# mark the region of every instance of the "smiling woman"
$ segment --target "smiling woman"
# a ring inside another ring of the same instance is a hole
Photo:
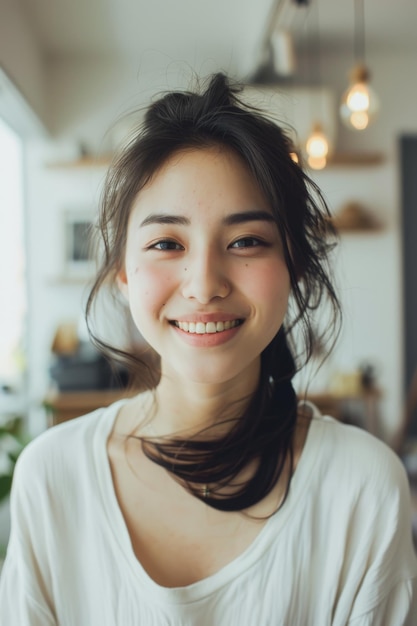
[[[167,161],[138,194],[130,216],[124,263],[118,273],[119,286],[127,301],[137,327],[161,358],[162,373],[160,389],[167,383],[177,385],[182,377],[195,382],[232,385],[236,376],[249,390],[256,385],[259,377],[259,355],[278,333],[287,311],[290,283],[279,232],[267,203],[243,161],[232,153],[218,148],[208,148],[177,153]],[[214,349],[197,351],[197,347]],[[223,329],[217,329],[217,323],[223,324]],[[166,213],[170,205],[173,213]]]
[[[92,333],[97,346],[128,364],[147,391],[49,431],[27,447],[18,461],[12,503],[14,524],[0,590],[0,618],[20,626],[68,625],[227,626],[277,625],[396,626],[411,624],[417,563],[412,549],[408,486],[403,468],[392,452],[369,434],[321,415],[314,406],[298,401],[291,381],[319,343],[322,347],[337,335],[340,311],[328,270],[329,238],[328,211],[318,189],[291,158],[292,146],[282,129],[241,102],[224,75],[218,73],[203,92],[170,93],[150,106],[143,127],[115,162],[108,175],[98,224],[105,253],[86,308],[90,330],[94,330],[94,315],[102,288],[111,286],[119,303],[157,356],[151,368],[133,352],[117,350]],[[322,329],[317,325],[322,305],[327,303]]]

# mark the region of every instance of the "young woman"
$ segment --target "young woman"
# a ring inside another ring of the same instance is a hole
[[[116,349],[117,356],[132,366],[145,392],[48,431],[26,448],[16,468],[12,500],[12,533],[1,582],[0,621],[6,626],[254,626],[367,626],[412,624],[417,565],[411,541],[409,495],[406,477],[399,460],[386,446],[363,431],[321,416],[315,408],[297,400],[291,380],[325,335],[337,330],[339,306],[326,269],[330,235],[327,210],[318,190],[291,157],[291,143],[276,124],[243,105],[223,75],[215,75],[203,93],[170,93],[150,106],[143,127],[110,170],[99,220],[105,256],[88,304],[89,325],[102,288],[112,286],[156,357],[143,363],[139,355]]]

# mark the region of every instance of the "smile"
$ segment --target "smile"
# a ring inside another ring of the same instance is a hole
[[[204,322],[183,322],[173,321],[172,324],[184,331],[191,334],[201,334],[199,335],[219,333],[230,329],[242,324],[244,320],[237,319],[233,320],[224,321],[203,323]]]

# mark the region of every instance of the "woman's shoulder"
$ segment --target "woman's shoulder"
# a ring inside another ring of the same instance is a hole
[[[383,492],[387,493],[398,490],[407,491],[409,487],[405,469],[397,454],[382,440],[360,427],[340,422],[328,416],[323,416],[317,413],[312,419],[316,429],[320,431],[319,458],[322,467],[326,473],[330,471],[337,476],[341,485],[344,481],[350,485],[356,484],[369,491]]]
[[[320,423],[323,430],[325,440],[327,440],[333,445],[337,445],[340,452],[344,450],[348,453],[363,454],[379,457],[388,458],[395,463],[399,461],[398,457],[386,443],[380,438],[359,426],[337,420],[330,416],[317,413],[312,418]]]
[[[51,473],[55,470],[63,468],[66,460],[74,460],[75,455],[78,463],[83,460],[83,456],[91,450],[95,438],[101,435],[104,441],[115,419],[123,401],[119,401],[109,406],[101,408],[87,414],[49,428],[38,435],[24,448],[18,459],[15,472],[18,477],[24,475],[27,480],[35,470],[38,477],[45,472]]]

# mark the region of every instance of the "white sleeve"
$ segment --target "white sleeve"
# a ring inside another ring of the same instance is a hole
[[[0,625],[5,626],[57,626],[57,623],[47,605],[39,593],[37,598],[33,597],[30,592],[26,589],[25,580],[27,577],[27,573],[23,572],[24,565],[20,562],[19,554],[15,554],[12,548],[8,553],[0,578]]]
[[[40,512],[44,509],[40,494],[42,480],[32,480],[36,472],[33,455],[29,453],[30,460],[26,459],[24,450],[15,468],[11,498],[11,532],[5,561],[0,577],[0,626],[57,626],[48,590],[50,575],[45,569],[44,548],[48,531]]]
[[[417,626],[417,579],[413,579],[400,582],[394,587],[386,598],[370,611],[365,614],[349,620],[348,626]]]
[[[365,555],[368,563],[350,615],[349,626],[417,626],[417,562],[412,540],[410,491],[407,477],[401,462],[392,456],[390,463],[387,456],[385,471],[381,468],[380,472],[384,480],[384,492],[378,493],[378,508],[372,524],[373,533],[368,542],[368,549]]]

